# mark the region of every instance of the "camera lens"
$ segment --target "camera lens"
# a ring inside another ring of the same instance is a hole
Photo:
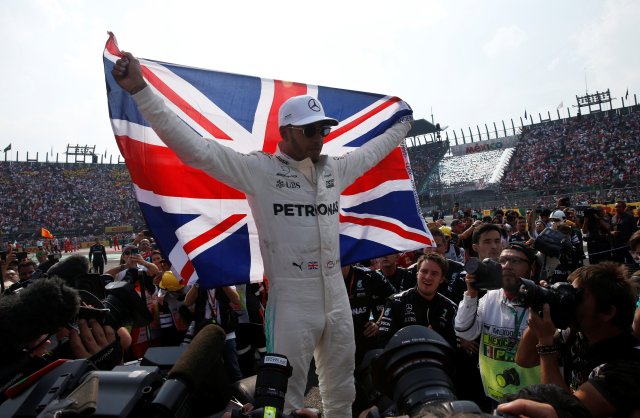
[[[456,400],[450,375],[453,368],[451,360],[454,356],[454,352],[450,345],[436,332],[423,326],[411,325],[400,330],[392,337],[381,354],[372,363],[373,373],[372,377],[374,385],[382,392],[393,399],[401,413],[410,415],[426,404]]]
[[[256,380],[255,395],[255,408],[273,407],[280,411],[284,410],[284,400],[287,389],[288,380],[292,373],[292,368],[286,356],[275,354],[267,354],[258,368]]]
[[[106,297],[103,301],[104,304],[110,311],[106,319],[105,323],[116,329],[124,325],[131,325],[135,327],[147,326],[153,318],[145,303],[128,282],[121,281],[109,283],[105,287]]]

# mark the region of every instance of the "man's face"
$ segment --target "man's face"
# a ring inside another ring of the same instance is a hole
[[[517,219],[516,222],[516,228],[518,232],[522,233],[526,232],[527,228],[526,220],[524,219]]]
[[[19,275],[20,281],[24,281],[27,280],[32,276],[36,269],[33,265],[29,265],[25,266],[20,266],[19,269]]]
[[[615,206],[615,210],[617,215],[621,215],[625,212],[626,206],[625,204],[620,203],[616,203]]]
[[[588,332],[596,330],[606,325],[606,320],[602,318],[602,314],[597,310],[597,304],[595,298],[590,289],[581,285],[578,280],[573,280],[572,285],[573,287],[581,290],[581,294],[576,297],[577,301],[576,308],[576,321],[580,329],[580,330]]]
[[[420,295],[429,299],[435,295],[439,286],[445,279],[442,270],[438,264],[431,260],[426,260],[421,263],[417,273],[417,285]]]
[[[452,227],[452,231],[457,234],[461,234],[465,229],[465,224],[461,222],[453,226]]]
[[[391,255],[384,256],[380,258],[380,266],[383,268],[390,268],[396,266],[398,255],[399,254],[389,254]]]
[[[280,131],[283,140],[281,143],[281,151],[297,161],[301,161],[309,157],[314,163],[318,161],[323,147],[324,139],[322,132],[326,125],[322,122],[316,122],[316,123],[299,127],[295,126],[290,126],[282,127]],[[309,136],[307,135],[313,131],[313,135]]]
[[[150,242],[148,240],[144,239],[140,241],[140,245],[139,246],[141,252],[146,252],[151,250]]]
[[[482,260],[486,258],[497,260],[502,250],[502,246],[501,235],[498,231],[491,230],[481,234],[478,244],[473,244],[473,248],[478,254],[479,259]]]
[[[502,267],[502,285],[504,290],[511,291],[516,291],[520,285],[520,278],[530,278],[530,265],[527,257],[522,252],[511,249],[504,249],[501,253],[498,261],[499,261]]]
[[[629,251],[635,262],[640,265],[640,245],[638,245],[630,249],[630,251]]]
[[[432,253],[434,252],[444,256],[446,252],[446,244],[444,238],[440,236],[434,236],[434,242],[436,245],[436,247],[425,247],[424,252],[427,253]]]
[[[18,280],[18,275],[15,270],[10,269],[6,271],[6,275],[5,275],[8,281],[15,282],[19,281]]]
[[[535,229],[536,233],[540,234],[545,228],[546,227],[544,222],[540,221],[535,223]]]

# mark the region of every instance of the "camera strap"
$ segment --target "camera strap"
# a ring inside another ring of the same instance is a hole
[[[512,339],[513,339],[513,345],[512,350],[515,351],[519,338],[518,339],[520,327],[527,311],[527,310],[528,309],[524,308],[519,316],[518,315],[518,311],[515,307],[511,306],[514,316],[514,331]]]

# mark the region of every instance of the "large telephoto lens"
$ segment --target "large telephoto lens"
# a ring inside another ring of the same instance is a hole
[[[279,354],[267,354],[258,368],[254,397],[255,403],[255,408],[273,407],[280,411],[284,410],[284,400],[287,389],[288,380],[292,373],[292,368],[288,361],[287,357]]]

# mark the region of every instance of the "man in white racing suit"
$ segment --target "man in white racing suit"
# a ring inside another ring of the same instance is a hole
[[[285,413],[303,407],[306,379],[311,359],[315,356],[324,413],[328,418],[351,417],[351,405],[355,396],[353,376],[355,347],[350,307],[341,272],[339,242],[339,194],[356,179],[374,166],[402,142],[410,127],[408,122],[397,123],[384,133],[352,152],[340,157],[321,155],[324,137],[339,121],[326,117],[320,101],[312,96],[296,96],[286,101],[279,109],[279,128],[281,139],[274,155],[261,152],[243,154],[200,136],[180,120],[145,83],[137,60],[129,52],[115,63],[112,74],[122,88],[132,94],[139,110],[158,135],[178,156],[185,164],[202,170],[218,180],[245,193],[257,227],[265,274],[270,284],[266,321],[268,351],[287,356],[293,368],[285,400]]]

